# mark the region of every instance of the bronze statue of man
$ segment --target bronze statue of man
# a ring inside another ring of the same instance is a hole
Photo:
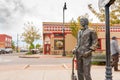
[[[92,55],[92,51],[95,51],[96,47],[97,49],[98,40],[97,33],[93,30],[89,29],[88,26],[89,22],[87,18],[81,18],[80,20],[80,24],[82,28],[83,29],[79,30],[78,35],[77,43],[76,47],[73,49],[73,53],[76,55],[77,61],[77,66],[78,80],[92,80],[91,77],[90,71],[91,67],[91,61]]]

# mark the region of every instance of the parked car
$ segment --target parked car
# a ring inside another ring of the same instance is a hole
[[[31,49],[32,54],[36,54],[39,53],[39,49]]]
[[[2,50],[0,48],[0,54],[2,54]]]
[[[0,48],[0,54],[5,54],[6,53],[5,48]]]
[[[11,48],[6,48],[5,51],[7,53],[13,53],[13,49]]]
[[[28,49],[26,49],[22,48],[21,50],[20,48],[20,52],[28,52]]]

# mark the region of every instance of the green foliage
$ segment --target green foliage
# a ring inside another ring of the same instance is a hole
[[[12,41],[12,49],[15,50],[15,43],[16,42]]]
[[[106,58],[105,54],[101,53],[95,53],[97,54],[93,54],[92,60],[92,64],[95,65],[105,65]]]
[[[116,0],[114,3],[114,4],[111,5],[110,10],[110,22],[111,26],[113,24],[119,24],[120,22],[120,0]],[[99,12],[97,12],[92,6],[92,4],[89,4],[88,7],[91,12],[96,16],[97,16],[100,21],[103,22],[105,21],[105,9],[104,8],[99,10],[101,11]]]
[[[32,55],[32,52],[27,52],[26,55]]]
[[[95,65],[105,65],[105,62],[93,61],[92,64]]]
[[[76,39],[77,37],[78,32],[81,28],[80,23],[80,18],[84,17],[88,18],[89,17],[88,14],[84,14],[86,15],[79,16],[77,19],[77,20],[72,19],[70,22],[70,27],[72,34]]]
[[[34,49],[34,44],[31,43],[29,47],[30,51],[32,49]]]
[[[79,24],[79,20],[77,23],[76,21],[72,19],[70,23],[70,27],[72,34],[76,39],[77,37],[77,35],[80,28]]]
[[[71,53],[67,54],[67,57],[73,57],[73,55],[74,54]]]
[[[106,58],[104,53],[97,53],[93,54],[93,59],[105,59]]]
[[[40,44],[36,44],[36,48],[38,49],[42,46]]]

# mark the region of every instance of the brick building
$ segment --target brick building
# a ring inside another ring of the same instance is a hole
[[[12,41],[12,37],[8,35],[4,34],[0,34],[0,48],[11,48],[12,46],[11,47]]]
[[[62,29],[63,27],[63,23],[55,22],[43,22],[43,53],[46,54],[62,54],[63,52],[63,33]],[[76,43],[76,39],[72,36],[70,28],[70,24],[69,23],[65,23],[65,47],[66,54],[72,53],[71,52],[74,47],[75,47]],[[96,29],[98,36],[99,46],[100,47],[96,50],[105,51],[105,24],[101,24],[93,23],[91,26]],[[118,38],[119,43],[120,45],[120,25],[114,25],[114,27],[111,27],[110,30],[110,37],[115,36]],[[95,27],[98,26],[97,28]]]

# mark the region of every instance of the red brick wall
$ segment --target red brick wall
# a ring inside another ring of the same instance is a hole
[[[4,34],[0,34],[0,48],[11,48],[12,38],[11,36]]]

